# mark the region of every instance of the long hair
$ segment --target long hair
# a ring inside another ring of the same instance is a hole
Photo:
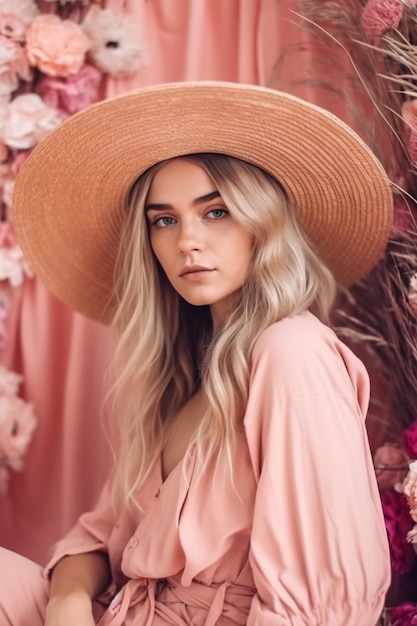
[[[236,436],[242,427],[248,394],[251,354],[257,338],[270,325],[286,317],[310,310],[326,322],[336,291],[333,276],[317,255],[301,230],[282,186],[268,174],[255,166],[234,158],[215,154],[199,154],[183,157],[201,166],[211,178],[234,219],[247,228],[253,237],[253,254],[247,280],[235,300],[227,320],[214,331],[208,306],[195,307],[185,302],[175,291],[166,278],[151,249],[144,209],[147,195],[154,176],[164,163],[152,167],[137,180],[131,192],[121,241],[116,284],[119,304],[114,323],[119,338],[115,353],[118,376],[113,392],[122,414],[120,463],[124,497],[134,499],[134,492],[143,482],[162,449],[166,424],[199,389],[206,399],[207,410],[189,447],[195,444],[201,469],[211,459],[226,454],[230,464]]]

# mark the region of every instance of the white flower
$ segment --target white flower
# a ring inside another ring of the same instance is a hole
[[[2,138],[4,143],[10,147],[15,149],[26,150],[33,147],[62,122],[62,118],[56,110],[47,106],[39,95],[34,93],[19,95],[8,104],[8,114],[4,121],[4,113],[0,106],[0,134],[2,126]]]
[[[17,396],[19,387],[23,380],[23,376],[7,369],[6,367],[0,365],[0,395]]]
[[[88,56],[92,63],[105,73],[117,76],[131,75],[149,63],[149,55],[148,48],[137,29],[132,26],[131,18],[127,15],[117,14],[108,9],[103,9],[93,6],[88,12],[81,26],[91,41],[91,45]]]
[[[40,12],[35,0],[0,0],[0,11],[3,13],[9,13],[18,16],[25,24],[29,24]]]
[[[13,287],[17,287],[23,284],[25,276],[32,277],[33,274],[19,246],[8,247],[0,248],[0,280],[8,280]]]

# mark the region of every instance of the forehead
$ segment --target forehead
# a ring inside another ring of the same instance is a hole
[[[199,163],[183,158],[178,158],[163,164],[154,175],[147,196],[147,204],[152,203],[161,203],[170,202],[173,197],[186,200],[192,200],[200,197],[216,189],[214,182],[206,171]]]

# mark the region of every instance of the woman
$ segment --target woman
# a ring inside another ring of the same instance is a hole
[[[22,245],[37,274],[55,294],[81,312],[114,325],[119,337],[115,358],[118,376],[112,393],[121,419],[121,447],[115,472],[105,486],[95,510],[82,516],[72,531],[58,544],[42,579],[38,566],[6,551],[1,551],[0,623],[57,626],[73,625],[212,624],[370,626],[378,621],[390,577],[387,541],[364,423],[369,394],[367,375],[362,364],[326,325],[338,282],[346,286],[368,272],[382,255],[392,220],[391,187],[379,163],[352,130],[327,112],[285,94],[262,88],[220,83],[159,85],[95,105],[70,119],[38,146],[23,168],[15,192],[14,223]]]

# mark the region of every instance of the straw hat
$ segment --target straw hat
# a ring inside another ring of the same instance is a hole
[[[13,223],[20,244],[37,277],[64,303],[86,315],[107,323],[113,317],[112,280],[127,195],[138,176],[158,161],[181,155],[202,152],[225,153],[257,165],[276,177],[285,188],[308,235],[341,284],[347,286],[367,274],[383,254],[392,221],[392,196],[389,181],[382,167],[370,150],[352,130],[329,112],[290,95],[266,88],[230,83],[202,82],[167,84],[137,90],[93,105],[68,119],[37,146],[25,163],[16,182],[13,206]]]

